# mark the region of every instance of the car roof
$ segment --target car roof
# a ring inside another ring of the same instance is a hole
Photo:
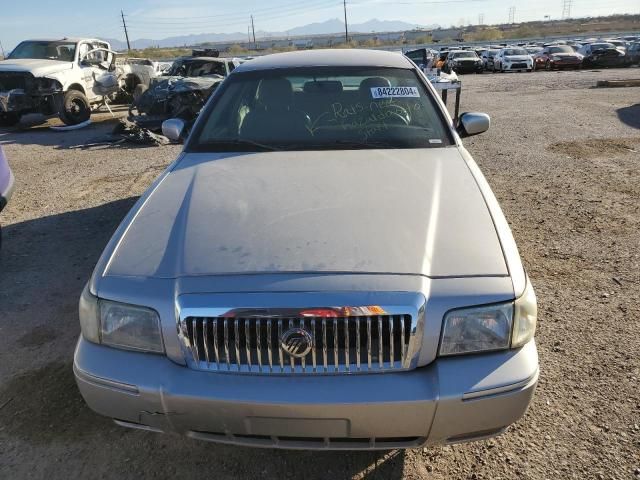
[[[94,38],[84,37],[58,37],[56,38],[34,38],[23,40],[25,41],[48,42],[64,42],[77,43],[81,41],[99,42],[104,43],[110,43],[107,41]]]
[[[382,67],[411,69],[415,68],[413,63],[403,55],[399,53],[376,50],[350,49],[318,49],[274,54],[258,57],[244,63],[234,71],[239,72],[256,71],[282,68],[315,67],[325,66],[332,67]]]

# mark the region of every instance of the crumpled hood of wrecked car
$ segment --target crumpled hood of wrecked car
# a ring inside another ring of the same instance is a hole
[[[0,61],[0,72],[27,72],[33,74],[34,77],[42,77],[60,72],[61,71],[68,70],[73,67],[73,63],[64,61],[33,59],[12,59],[10,60]]]
[[[171,278],[200,275],[299,272],[335,272],[413,274],[437,277],[491,275],[502,276],[508,273],[501,247],[490,213],[473,176],[456,147],[426,149],[197,154],[187,154],[172,172],[162,180],[141,207],[112,252],[104,273],[108,275]]]

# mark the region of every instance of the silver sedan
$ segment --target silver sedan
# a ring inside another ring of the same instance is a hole
[[[192,438],[240,445],[312,449],[386,449],[471,441],[497,435],[525,414],[538,380],[538,360],[534,337],[537,313],[535,295],[503,213],[480,170],[460,141],[490,128],[487,114],[465,113],[455,125],[430,82],[410,60],[396,53],[352,50],[317,50],[265,56],[240,65],[213,94],[187,139],[183,152],[140,199],[110,240],[80,299],[81,336],[75,353],[74,370],[80,391],[91,408],[122,426],[158,432],[177,432]],[[165,133],[176,140],[184,135],[182,121],[172,119],[164,124]]]

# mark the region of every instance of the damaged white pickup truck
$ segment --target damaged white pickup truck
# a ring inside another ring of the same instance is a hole
[[[11,126],[17,123],[22,115],[30,113],[39,113],[49,116],[57,114],[66,125],[79,124],[89,119],[93,106],[103,103],[107,97],[119,90],[119,74],[115,62],[116,54],[107,42],[94,39],[63,38],[55,40],[27,40],[19,44],[4,61],[0,61],[0,126]]]

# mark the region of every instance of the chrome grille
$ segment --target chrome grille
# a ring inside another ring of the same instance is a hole
[[[410,314],[336,317],[249,317],[187,317],[179,321],[180,333],[190,355],[189,363],[197,369],[227,372],[276,374],[314,374],[359,373],[406,370],[411,367],[416,330]],[[309,333],[313,340],[310,351],[299,359],[289,354],[279,345],[283,334],[292,328],[300,328]]]

